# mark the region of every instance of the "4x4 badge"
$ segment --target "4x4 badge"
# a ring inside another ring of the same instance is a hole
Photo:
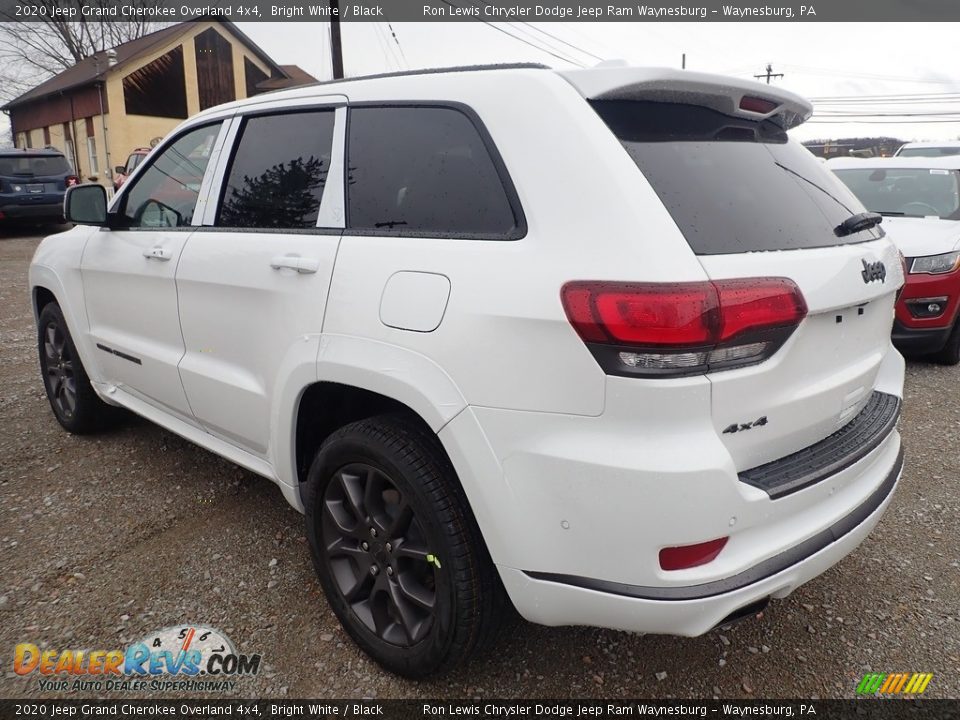
[[[766,416],[763,416],[752,422],[742,423],[734,423],[725,428],[722,432],[725,434],[746,431],[758,427],[762,427],[768,424],[768,420]]]
[[[864,269],[861,273],[864,283],[869,283],[875,280],[880,280],[881,284],[885,281],[886,273],[886,269],[884,264],[881,260],[870,264],[864,258],[862,261]]]

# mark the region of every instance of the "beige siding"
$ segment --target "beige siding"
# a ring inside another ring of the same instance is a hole
[[[199,112],[199,104],[194,37],[212,26],[231,43],[236,97],[241,99],[246,97],[244,69],[244,57],[247,57],[269,76],[269,69],[264,63],[247,51],[246,47],[215,21],[196,24],[185,34],[139,59],[136,63],[125,65],[119,70],[108,74],[106,80],[106,93],[109,109],[107,123],[112,166],[123,164],[132,149],[150,145],[152,139],[164,137],[180,123],[181,119],[138,116],[126,116],[123,89],[123,78],[139,68],[152,62],[178,45],[183,45],[184,66],[188,116]],[[87,173],[86,162],[83,173]],[[98,133],[102,132],[102,128],[98,127]]]

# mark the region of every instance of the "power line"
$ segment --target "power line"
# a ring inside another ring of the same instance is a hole
[[[391,24],[388,20],[387,25],[390,33],[393,39],[394,40],[402,58],[404,65],[409,69],[409,64],[406,58],[401,44]]]
[[[960,110],[955,111],[933,112],[922,113],[896,112],[889,112],[847,113],[840,111],[835,111],[815,112],[814,115],[818,117],[827,117],[834,118],[847,117],[856,118],[879,117],[924,117],[953,116],[960,115]]]
[[[541,40],[524,28],[519,26],[525,23],[504,23],[512,29],[523,34],[527,37],[531,38],[535,47],[539,47],[543,45],[553,50],[564,57],[567,61],[576,64],[583,65],[566,51],[556,47],[548,42]]]
[[[605,59],[597,55],[554,35],[543,30],[530,23],[524,22],[518,23],[506,23],[512,26],[525,26],[545,36],[561,43],[583,54],[591,57],[602,62]],[[569,55],[568,53],[547,42],[534,38],[539,42],[564,55]],[[484,5],[488,7],[494,7],[491,3],[486,0],[478,0]],[[535,37],[527,33],[526,33],[528,37]],[[571,62],[576,62],[569,59],[567,60]]]
[[[921,84],[952,84],[952,80],[943,80],[921,79],[914,77],[885,75],[872,73],[866,73],[825,68],[821,68],[783,63],[784,67],[790,68],[802,74],[808,74],[847,77],[855,77],[867,79],[872,79]]]
[[[810,101],[877,101],[889,99],[940,99],[945,98],[960,97],[960,90],[955,92],[933,93],[899,93],[868,95],[864,94],[852,95],[820,96],[810,96]]]
[[[520,24],[527,26],[543,35],[551,38],[581,53],[599,61],[603,61],[607,58],[602,57],[580,47],[563,39],[543,30],[532,23],[525,22]]]
[[[377,23],[379,32],[382,37],[384,45],[397,68],[401,70],[406,68],[405,63],[402,62],[398,52],[391,40],[387,29],[383,23]]]
[[[580,67],[585,67],[584,64],[566,57],[564,57],[554,52],[508,32],[495,24],[484,20],[479,21],[497,31],[504,34],[513,39],[523,43],[539,51],[549,55],[564,62],[576,65]],[[448,0],[440,0],[445,4],[454,8],[458,7]]]
[[[913,119],[903,120],[867,120],[845,119],[811,119],[804,124],[851,124],[856,125],[860,124],[871,125],[902,124],[910,124],[917,125],[947,123],[960,123],[960,118],[951,119],[917,120]]]

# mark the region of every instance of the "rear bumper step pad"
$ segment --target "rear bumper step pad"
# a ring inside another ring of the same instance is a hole
[[[901,399],[895,396],[874,391],[868,403],[854,419],[824,440],[778,460],[739,473],[739,480],[762,490],[774,499],[799,491],[839,472],[859,461],[880,445],[893,430],[900,415]]]

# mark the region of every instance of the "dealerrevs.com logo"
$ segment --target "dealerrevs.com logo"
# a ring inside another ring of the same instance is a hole
[[[221,692],[234,690],[236,679],[255,675],[260,671],[261,654],[239,654],[230,638],[215,628],[191,625],[170,627],[151,633],[123,650],[81,649],[43,649],[32,643],[19,643],[14,650],[14,671],[19,677],[37,676],[40,689],[44,691],[71,692],[135,691],[204,691]]]

